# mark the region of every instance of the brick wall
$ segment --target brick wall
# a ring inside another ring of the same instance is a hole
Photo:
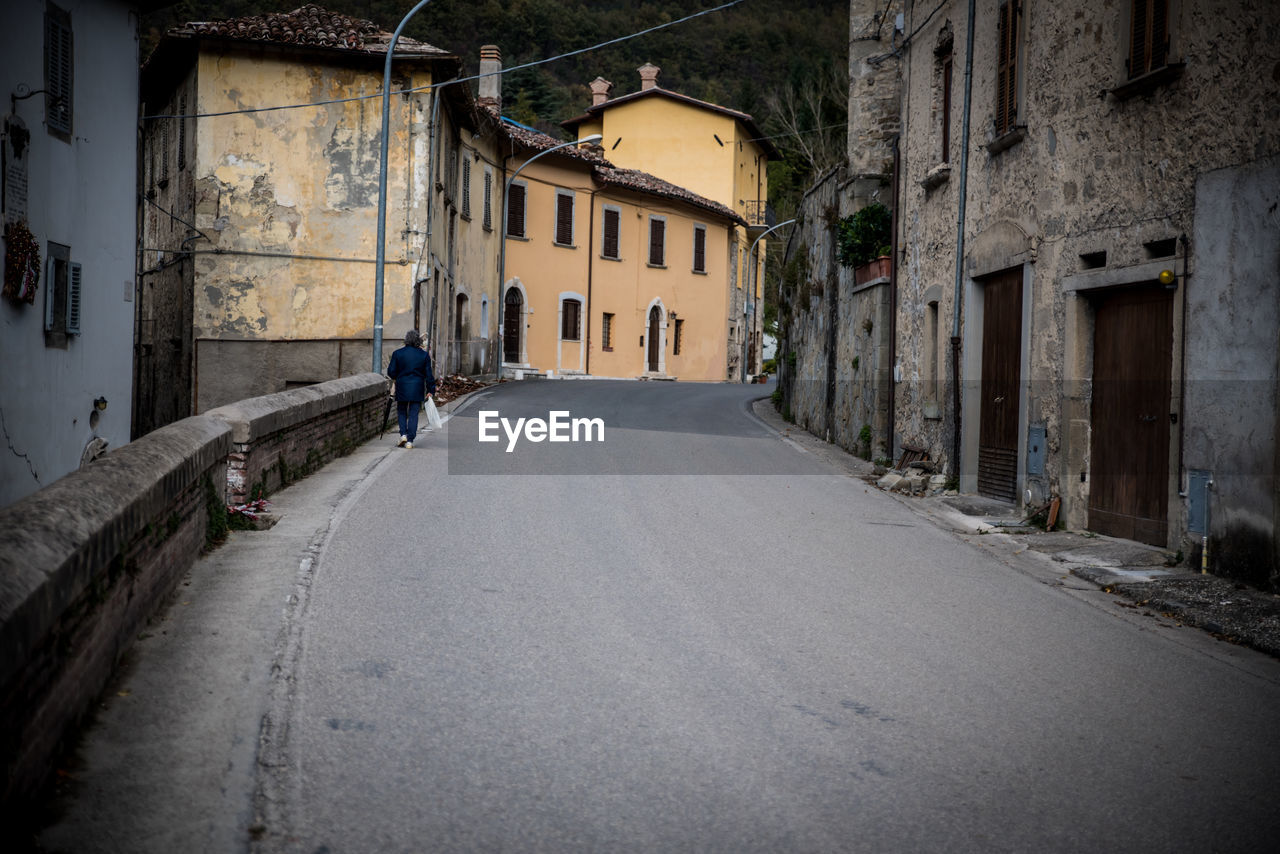
[[[350,450],[381,430],[386,381],[378,374],[365,374],[247,401],[171,424],[144,436],[0,512],[0,822],[17,821],[51,776],[53,760],[89,713],[136,634],[160,608],[207,544],[211,510],[220,511],[227,496],[243,496],[245,484],[272,491]]]

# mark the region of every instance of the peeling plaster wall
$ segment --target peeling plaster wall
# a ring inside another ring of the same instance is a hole
[[[1197,176],[1223,167],[1254,162],[1280,151],[1280,110],[1274,96],[1280,57],[1280,8],[1273,3],[1181,0],[1171,6],[1171,57],[1187,64],[1180,75],[1124,100],[1109,91],[1124,82],[1128,5],[1098,0],[1063,5],[1025,0],[1022,19],[1023,37],[1017,120],[1026,135],[1003,148],[993,139],[997,0],[978,0],[975,34],[964,285],[968,293],[981,294],[975,278],[1020,266],[1029,284],[1029,323],[1023,345],[1022,423],[1047,428],[1046,475],[1019,483],[1037,500],[1052,493],[1064,497],[1064,522],[1071,527],[1087,527],[1093,320],[1091,297],[1107,287],[1150,282],[1161,268],[1184,262],[1152,253],[1154,242],[1192,234],[1197,218]],[[955,241],[967,3],[943,4],[905,52],[899,235],[902,257],[898,347],[909,377],[926,376],[928,300],[938,301],[937,352],[948,351],[955,294]],[[915,379],[898,387],[896,418],[905,441],[916,440],[943,455],[951,444],[950,382],[942,392],[943,420],[926,417],[926,387]],[[951,176],[929,190],[922,185],[940,163],[941,91],[937,47],[947,26],[954,32]],[[1185,527],[1185,508],[1178,496],[1178,427],[1171,426],[1169,545],[1176,545]],[[977,304],[964,306],[962,333],[968,349],[981,344]],[[1172,378],[1178,381],[1183,319],[1180,294],[1175,298]],[[1198,237],[1188,248],[1192,286],[1204,282]],[[933,8],[909,8],[905,28],[912,33]],[[981,359],[967,349],[965,382],[978,380]],[[965,437],[976,435],[978,415],[963,411]],[[1081,256],[1104,252],[1106,260],[1095,270]],[[1231,349],[1233,340],[1206,341],[1205,347]],[[1204,311],[1227,312],[1222,302],[1210,301]],[[1211,240],[1226,239],[1220,228],[1208,228]],[[943,358],[941,375],[949,381],[950,362]]]
[[[314,107],[202,119],[195,158],[195,224],[209,239],[195,255],[194,309],[196,411],[299,384],[334,378],[329,368],[346,362],[336,343],[325,346],[325,360],[292,359],[258,366],[257,371],[239,372],[262,352],[246,342],[369,341],[372,337],[381,99],[368,99]],[[422,92],[391,98],[384,299],[384,360],[413,322],[413,263],[420,253],[427,205],[420,142],[430,115],[430,94]],[[380,91],[381,67],[322,66],[265,53],[231,50],[224,53],[201,52],[198,62],[198,109],[205,114],[247,107],[338,99]],[[429,84],[430,73],[400,65],[392,82],[394,89]]]

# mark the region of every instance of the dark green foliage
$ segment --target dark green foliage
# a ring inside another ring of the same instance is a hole
[[[856,267],[868,263],[883,254],[888,254],[891,237],[892,218],[889,209],[878,201],[839,221],[836,227],[838,254],[840,262],[844,267]]]
[[[221,544],[226,539],[229,528],[226,507],[216,489],[210,476],[206,475],[204,479],[204,496],[208,520],[206,530],[205,551],[209,551]]]

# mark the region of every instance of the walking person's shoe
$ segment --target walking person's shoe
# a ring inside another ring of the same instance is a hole
[[[402,434],[399,438],[397,445],[399,447],[404,447],[407,445],[411,446],[408,437]]]
[[[403,446],[406,449],[412,449],[414,445],[410,442],[406,441]]]

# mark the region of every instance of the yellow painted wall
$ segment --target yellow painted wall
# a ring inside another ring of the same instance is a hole
[[[219,249],[230,254],[198,254],[194,314],[195,335],[200,338],[278,340],[372,336],[380,121],[380,98],[324,106],[201,119],[196,138],[196,224],[210,240],[195,244],[198,250]],[[392,98],[384,308],[384,338],[395,343],[412,324],[412,259],[419,257],[425,216],[425,128],[429,116],[430,94]],[[258,53],[202,54],[198,61],[198,110],[202,113],[348,97],[380,90],[381,70],[315,66]],[[431,82],[427,70],[413,72],[401,65],[396,76],[417,87]]]
[[[634,377],[648,373],[647,323],[650,306],[658,304],[662,315],[663,373],[683,380],[717,381],[726,379],[729,256],[728,245],[730,224],[683,204],[611,188],[599,188],[592,201],[590,176],[583,167],[547,164],[540,160],[521,173],[519,180],[528,179],[527,240],[508,239],[507,282],[521,287],[526,297],[525,346],[528,369],[559,374],[588,369],[595,376]],[[576,191],[574,249],[554,245],[555,199],[557,187]],[[565,292],[583,297],[582,341],[561,341],[561,302]],[[619,261],[601,257],[603,209],[607,205],[620,209]],[[649,217],[666,217],[666,263],[662,268],[648,265]],[[707,227],[706,273],[693,273],[693,235],[695,223]],[[602,348],[602,319],[605,312],[613,314],[612,350]],[[681,354],[674,354],[675,325],[671,313],[683,321]],[[588,222],[588,208],[594,213],[594,228]],[[585,350],[589,336],[589,366]],[[588,265],[592,283],[588,292]]]

